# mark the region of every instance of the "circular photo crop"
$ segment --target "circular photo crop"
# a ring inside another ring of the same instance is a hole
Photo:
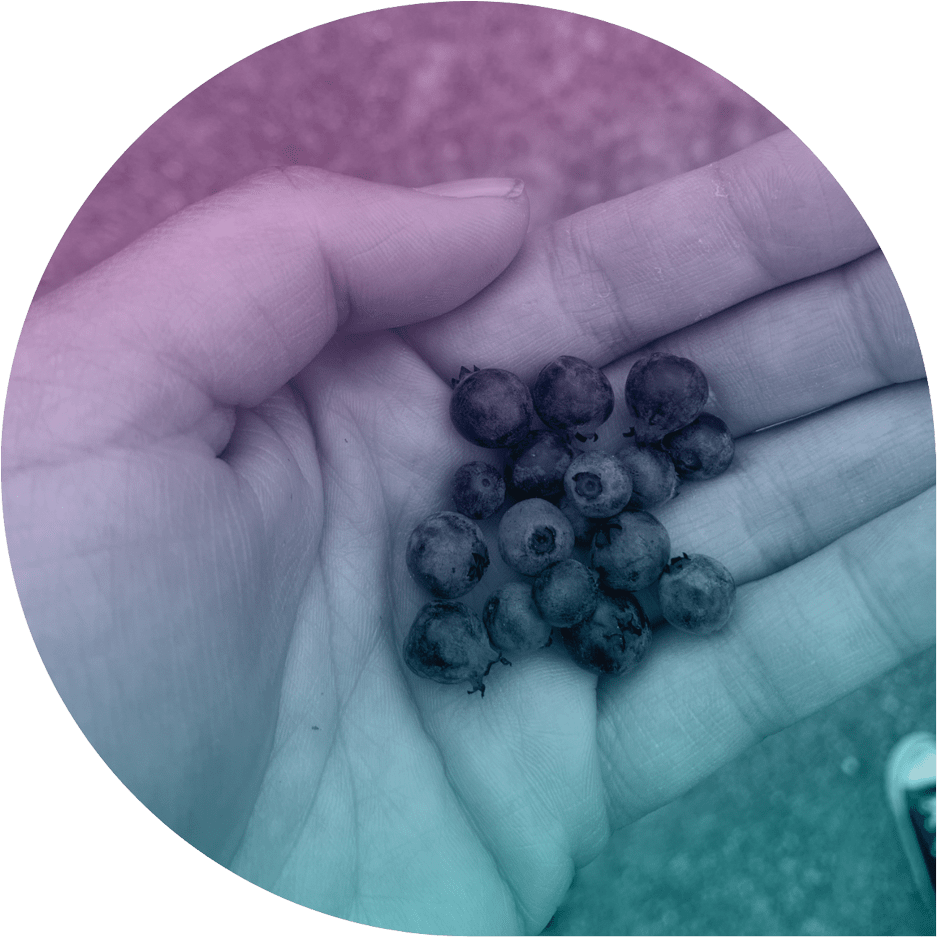
[[[309,910],[383,929],[435,935],[805,933],[805,907],[833,933],[890,932],[853,899],[889,877],[865,872],[833,888],[828,857],[843,850],[845,803],[836,779],[882,778],[848,747],[884,753],[933,696],[935,601],[935,445],[923,359],[905,301],[876,239],[848,195],[800,138],[740,88],[675,49],[621,27],[573,13],[506,3],[434,3],[377,10],[311,29],[260,50],[210,79],[156,120],[106,171],[65,232],[38,285],[13,361],[3,420],[2,505],[13,575],[31,635],[60,698],[104,764],[157,820],[230,873]],[[888,821],[856,836],[902,853]],[[888,680],[897,707],[876,709],[866,699]],[[822,807],[799,811],[807,785]],[[784,729],[777,748],[750,748]]]

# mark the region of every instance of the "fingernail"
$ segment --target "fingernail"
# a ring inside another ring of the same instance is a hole
[[[440,183],[419,188],[418,191],[449,197],[460,198],[489,197],[514,198],[519,196],[524,188],[523,180],[512,178],[477,178]]]

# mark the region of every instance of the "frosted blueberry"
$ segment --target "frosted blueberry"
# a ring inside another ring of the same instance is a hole
[[[629,501],[632,491],[631,477],[620,461],[610,454],[598,450],[579,454],[572,460],[564,476],[564,486],[566,494],[573,506],[583,515],[590,518],[609,518],[621,512]]]
[[[598,574],[575,559],[571,558],[552,565],[542,572],[535,581],[533,589],[533,600],[542,617],[553,626],[560,628],[569,628],[592,616],[599,601]]]
[[[453,684],[468,681],[471,686],[470,693],[478,691],[484,695],[483,679],[488,673],[492,664],[501,659],[499,652],[492,648],[485,628],[480,618],[462,603],[447,601],[432,601],[421,608],[410,629],[403,648],[404,660],[411,671],[420,676],[445,684]]]
[[[544,620],[534,603],[530,583],[510,582],[489,597],[484,607],[482,617],[492,645],[504,653],[532,651],[549,645],[551,638],[551,625]]]
[[[451,492],[454,504],[459,512],[474,520],[481,520],[491,516],[500,508],[504,501],[506,488],[502,471],[489,463],[481,461],[473,461],[460,466],[454,475]]]
[[[636,599],[627,593],[613,597],[602,595],[592,617],[573,627],[561,632],[564,644],[573,661],[581,667],[599,675],[621,675],[633,670],[645,655],[651,640],[652,632],[647,617]]]
[[[540,371],[532,390],[532,398],[536,412],[545,425],[556,431],[572,433],[583,437],[593,434],[597,428],[609,418],[614,408],[614,394],[609,381],[601,371],[584,360],[571,356],[560,356],[548,364]]]
[[[507,510],[500,521],[498,533],[498,545],[502,558],[511,568],[525,576],[536,576],[552,564],[571,557],[576,538],[572,526],[564,514],[554,505],[543,499],[532,498],[520,501]]]
[[[603,588],[609,590],[625,590],[634,592],[654,584],[667,564],[670,553],[670,538],[666,529],[653,515],[643,511],[625,511],[603,523],[594,534],[590,563],[597,571]]]
[[[454,599],[468,592],[481,578],[489,564],[489,554],[480,529],[473,521],[458,513],[445,511],[431,515],[412,531],[406,549],[406,563],[414,579],[432,594],[440,598]]]
[[[534,414],[530,392],[525,384],[514,373],[501,369],[477,369],[473,371],[463,368],[458,379],[453,379],[454,390],[450,403],[450,414],[452,422],[461,435],[474,444],[489,448],[510,447],[519,442],[529,432]]]
[[[689,424],[700,414],[708,399],[709,389],[707,380],[700,368],[688,359],[664,353],[654,353],[635,362],[627,377],[625,388],[625,401],[636,420],[635,429],[636,441],[643,443],[659,440],[666,434]]]
[[[672,559],[659,580],[658,591],[662,615],[672,625],[684,631],[704,635],[713,633],[723,628],[732,614],[735,604],[735,582],[729,570],[720,562],[708,556],[700,554],[685,555]]]
[[[726,423],[714,415],[704,412],[688,425],[663,437],[662,446],[671,458],[681,479],[699,481],[713,479],[727,470],[734,456],[735,445]]]

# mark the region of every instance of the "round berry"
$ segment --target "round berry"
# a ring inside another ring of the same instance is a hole
[[[676,495],[679,483],[676,469],[671,457],[664,451],[656,446],[633,443],[616,452],[615,456],[629,474],[632,482],[632,492],[627,508],[646,510],[661,506]]]
[[[560,628],[568,628],[592,616],[599,600],[598,574],[578,561],[571,558],[552,565],[542,572],[535,581],[533,588],[533,600],[542,617],[551,625]]]
[[[620,462],[611,455],[599,450],[580,454],[573,459],[564,476],[564,486],[567,497],[578,511],[588,518],[609,518],[623,511],[631,496],[632,488],[631,477]]]
[[[597,570],[602,587],[609,590],[623,590],[634,592],[652,585],[659,577],[667,564],[670,553],[670,538],[666,529],[653,515],[643,511],[625,511],[601,524],[594,536],[590,564]]]
[[[686,555],[674,558],[662,574],[658,584],[658,591],[662,616],[672,625],[683,631],[704,635],[713,633],[723,628],[732,614],[735,604],[735,582],[729,570],[720,562],[708,556],[699,554]]]
[[[570,522],[573,528],[577,544],[581,546],[588,546],[592,538],[594,531],[595,520],[587,517],[577,510],[569,498],[565,494],[557,505]]]
[[[601,595],[596,610],[591,618],[560,633],[571,657],[576,664],[596,674],[619,675],[633,670],[646,653],[651,640],[652,632],[648,620],[636,599],[627,593],[613,597]]]
[[[443,511],[430,516],[412,531],[406,549],[407,566],[415,580],[436,597],[453,599],[467,593],[481,578],[489,564],[488,550],[479,527],[461,513]]]
[[[533,420],[533,405],[528,387],[513,373],[500,369],[488,369],[469,371],[463,367],[459,379],[455,379],[454,389],[450,404],[450,415],[454,425],[461,435],[474,444],[488,448],[511,447],[526,436]]]
[[[709,392],[707,380],[700,368],[688,359],[662,353],[654,353],[635,362],[627,377],[625,388],[626,403],[636,420],[635,431],[636,441],[643,443],[659,440],[666,434],[689,424],[700,414],[707,401]]]
[[[532,390],[533,406],[544,424],[554,430],[585,435],[593,432],[610,417],[614,406],[614,394],[609,381],[601,371],[582,359],[570,356],[560,356],[542,368]]]
[[[502,472],[491,464],[479,460],[462,465],[455,473],[452,486],[452,499],[459,512],[474,520],[481,520],[491,516],[500,508],[504,501],[506,488]]]
[[[510,582],[488,598],[484,608],[482,617],[492,645],[505,653],[532,651],[547,646],[551,639],[551,626],[543,619],[534,603],[531,586],[527,583]]]
[[[725,422],[714,415],[704,412],[687,426],[665,436],[662,445],[671,458],[681,479],[699,481],[712,479],[725,472],[733,459],[735,447],[733,439]]]
[[[564,437],[550,430],[537,429],[531,432],[512,450],[507,469],[508,489],[516,499],[539,498],[557,502],[564,493],[564,475],[576,453]]]
[[[406,664],[417,675],[445,684],[453,684],[468,681],[471,686],[470,692],[479,691],[484,694],[483,678],[487,675],[492,664],[500,659],[500,653],[492,647],[481,619],[461,602],[433,601],[424,605],[412,625],[404,644],[403,653]]]
[[[552,564],[571,557],[575,541],[573,528],[565,516],[556,506],[545,500],[534,498],[520,501],[507,510],[500,521],[498,533],[498,545],[502,558],[513,570],[526,576],[536,576]]]

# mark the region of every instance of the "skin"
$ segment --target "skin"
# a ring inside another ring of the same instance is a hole
[[[29,624],[50,675],[81,729],[125,784],[170,827],[238,874],[302,905],[388,928],[455,934],[539,932],[562,900],[576,868],[597,856],[612,829],[661,806],[755,742],[861,685],[934,642],[934,440],[922,360],[900,293],[868,229],[840,188],[797,140],[785,133],[704,169],[572,217],[525,240],[525,197],[452,199],[295,169],[250,180],[174,217],[102,266],[43,299],[30,313],[15,360],[2,438],[4,512],[13,570]],[[406,572],[402,550],[412,526],[438,507],[453,468],[479,455],[448,423],[449,380],[465,361],[508,368],[529,381],[559,351],[603,363],[614,387],[622,387],[631,361],[646,344],[697,360],[710,379],[737,444],[733,470],[658,509],[677,550],[708,553],[727,565],[739,585],[734,623],[704,642],[664,628],[635,672],[617,682],[575,667],[557,642],[511,668],[492,668],[484,697],[411,675],[400,656],[404,635],[425,598]],[[516,311],[532,309],[544,323],[537,329]]]

